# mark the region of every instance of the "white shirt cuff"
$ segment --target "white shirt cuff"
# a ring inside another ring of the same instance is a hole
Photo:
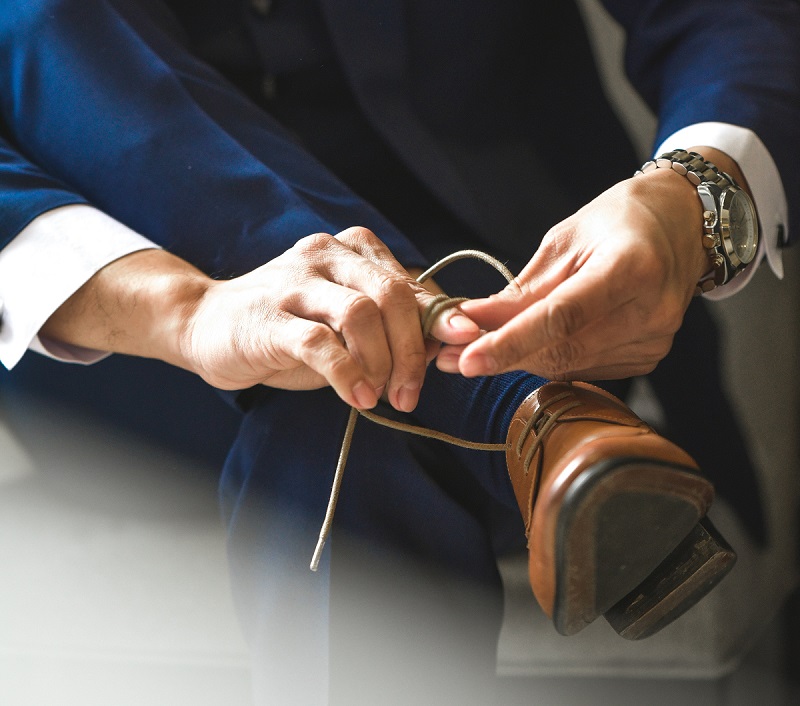
[[[726,123],[706,122],[685,127],[672,135],[659,146],[656,155],[675,149],[698,145],[704,145],[721,150],[737,162],[745,176],[758,211],[761,233],[757,254],[752,263],[738,276],[723,287],[719,287],[704,295],[710,299],[722,299],[739,291],[750,281],[762,259],[766,258],[773,272],[779,279],[783,279],[783,266],[780,244],[788,235],[788,205],[779,172],[769,152],[759,138],[751,130]]]
[[[38,337],[39,330],[51,315],[78,289],[104,266],[130,253],[158,246],[97,209],[84,205],[70,205],[54,209],[39,216],[21,231],[0,253],[0,362],[9,369],[16,365],[28,349],[68,362],[91,363],[105,357],[106,353],[68,345]]]

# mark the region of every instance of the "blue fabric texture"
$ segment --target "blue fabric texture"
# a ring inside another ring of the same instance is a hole
[[[380,232],[391,249],[410,266],[424,262],[416,249],[373,209],[347,189],[297,145],[293,138],[208,66],[193,58],[136,3],[90,0],[85,3],[55,2],[13,3],[0,20],[1,98],[10,133],[33,161],[83,194],[92,204],[217,277],[241,274],[280,254],[306,234],[337,231],[352,225],[363,225]]]

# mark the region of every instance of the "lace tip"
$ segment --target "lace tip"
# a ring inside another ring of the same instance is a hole
[[[312,572],[316,572],[318,569],[321,557],[325,544],[325,540],[321,537],[316,547],[309,567]]]

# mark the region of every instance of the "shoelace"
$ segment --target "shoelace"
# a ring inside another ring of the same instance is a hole
[[[549,433],[563,414],[582,405],[578,399],[566,404],[549,414],[544,424],[540,424],[544,416],[551,406],[571,396],[572,392],[566,391],[551,398],[541,405],[526,423],[518,438],[515,450],[518,458],[521,457],[523,446],[532,432],[535,438],[523,461],[524,476],[528,474],[533,459]]]
[[[507,443],[482,443],[461,439],[442,432],[385,418],[372,412],[351,407],[337,464],[328,504],[316,547],[310,565],[312,572],[317,570],[325,544],[330,534],[334,515],[340,492],[344,471],[349,454],[356,423],[359,415],[364,417],[377,424],[408,433],[441,441],[468,449],[494,451],[505,451],[508,447]],[[492,266],[505,277],[508,282],[513,281],[513,275],[504,265],[495,258],[481,251],[475,250],[461,250],[453,253],[440,260],[416,278],[418,283],[423,283],[446,266],[456,261],[469,258],[481,260]],[[421,316],[421,323],[424,336],[428,337],[435,322],[444,312],[466,300],[462,297],[450,297],[444,294],[435,296]]]

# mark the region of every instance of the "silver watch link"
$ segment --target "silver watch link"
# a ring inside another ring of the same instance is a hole
[[[702,294],[727,283],[742,271],[756,256],[759,233],[757,216],[754,204],[747,193],[737,185],[733,177],[717,168],[714,164],[704,159],[700,154],[682,149],[677,149],[660,155],[657,159],[646,162],[636,174],[642,174],[661,168],[668,168],[687,178],[696,188],[703,208],[703,225],[702,244],[708,253],[711,268],[708,274],[698,282],[696,294]]]

